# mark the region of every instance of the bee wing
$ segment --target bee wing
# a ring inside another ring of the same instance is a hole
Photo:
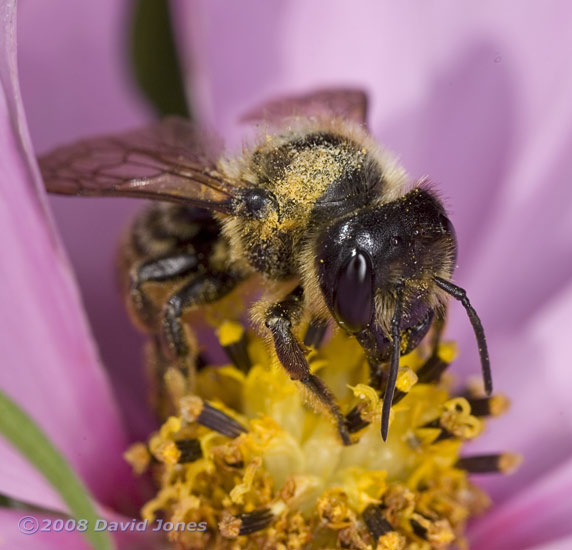
[[[294,116],[308,116],[325,115],[352,121],[365,126],[367,125],[367,116],[368,100],[367,95],[362,89],[346,88],[336,88],[334,89],[322,89],[306,94],[296,96],[280,98],[266,103],[248,112],[240,120],[244,122],[250,122],[263,121],[271,123],[278,123],[284,119]]]
[[[69,195],[111,196],[136,197],[184,203],[230,214],[232,200],[242,185],[227,181],[218,173],[213,155],[209,155],[205,140],[190,122],[180,118],[172,117],[146,127],[114,136],[97,137],[59,148],[40,158],[39,164],[48,192]]]

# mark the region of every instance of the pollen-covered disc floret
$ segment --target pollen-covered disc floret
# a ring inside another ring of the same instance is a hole
[[[237,324],[226,324],[219,335],[226,349],[247,342],[250,368],[230,366],[201,368],[190,392],[186,376],[170,368],[165,377],[174,412],[146,444],[134,445],[126,455],[138,473],[151,467],[158,485],[157,495],[143,507],[142,515],[149,520],[161,517],[173,524],[168,536],[176,549],[318,550],[340,548],[362,550],[423,550],[465,546],[463,535],[467,520],[487,508],[489,501],[485,494],[470,482],[470,473],[509,472],[519,460],[511,454],[462,456],[462,445],[482,432],[485,417],[502,413],[508,404],[503,396],[488,398],[470,392],[453,397],[442,374],[455,353],[453,345],[441,345],[438,354],[426,357],[420,349],[402,358],[387,443],[380,438],[380,392],[369,386],[369,368],[360,346],[339,331],[322,349],[309,353],[310,368],[324,380],[340,400],[354,444],[343,446],[337,429],[326,412],[315,409],[300,385],[290,380],[261,340],[249,334],[246,339]]]

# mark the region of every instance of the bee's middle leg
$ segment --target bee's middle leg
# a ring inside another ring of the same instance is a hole
[[[194,308],[218,301],[235,288],[242,278],[232,272],[205,272],[196,275],[169,297],[162,310],[161,335],[164,346],[174,358],[184,359],[196,353],[195,346],[190,328],[183,323],[182,318],[185,313]]]
[[[146,283],[171,283],[189,276],[197,269],[198,259],[196,255],[191,253],[179,253],[156,258],[139,263],[132,268],[130,274],[129,291],[130,305],[134,316],[139,323],[149,329],[153,327],[153,320],[156,315],[156,309],[148,297],[144,289]]]
[[[327,407],[335,419],[337,424],[338,430],[344,444],[349,446],[352,442],[344,418],[337,404],[334,396],[321,379],[311,373],[304,353],[292,331],[292,327],[300,317],[303,307],[303,287],[298,287],[282,301],[273,305],[266,311],[265,322],[273,337],[275,347],[278,358],[292,379],[302,382],[316,397],[321,403]]]

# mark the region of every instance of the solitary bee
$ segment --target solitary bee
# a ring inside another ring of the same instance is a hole
[[[157,201],[143,210],[134,222],[122,256],[128,300],[139,324],[160,338],[162,351],[171,358],[187,359],[197,352],[193,336],[184,318],[189,311],[220,300],[242,282],[257,274],[265,281],[266,295],[255,308],[272,338],[278,358],[292,379],[299,381],[332,413],[344,444],[351,444],[347,422],[333,395],[318,376],[311,374],[303,347],[296,337],[296,327],[309,326],[304,343],[317,346],[331,318],[363,347],[370,363],[372,378],[383,393],[381,436],[386,439],[400,356],[415,349],[435,322],[443,320],[448,295],[461,301],[472,324],[478,344],[486,393],[493,389],[483,327],[464,290],[450,281],[456,262],[455,231],[440,200],[424,181],[409,187],[404,171],[372,139],[366,131],[367,97],[362,90],[327,90],[272,102],[246,116],[249,121],[261,121],[277,131],[263,135],[258,144],[234,159],[209,150],[208,140],[187,121],[172,118],[149,127],[118,136],[90,139],[56,150],[39,161],[48,191],[70,195],[143,197]],[[148,294],[149,283],[164,284],[170,293],[159,305]]]

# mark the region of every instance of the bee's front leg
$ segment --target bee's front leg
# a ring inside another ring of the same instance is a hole
[[[327,407],[335,419],[341,439],[345,445],[350,445],[352,442],[343,416],[337,404],[334,396],[319,377],[311,374],[304,352],[292,332],[292,327],[300,319],[303,309],[303,288],[299,286],[284,299],[268,308],[265,315],[265,323],[272,334],[277,355],[280,361],[292,379],[300,382],[305,385],[322,404]]]

